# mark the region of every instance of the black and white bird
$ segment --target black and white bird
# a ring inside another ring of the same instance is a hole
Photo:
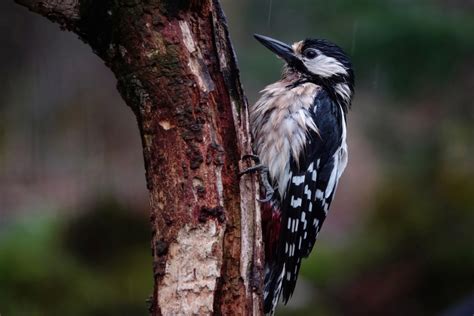
[[[302,259],[310,254],[329,209],[339,180],[346,166],[348,157],[346,141],[346,117],[354,91],[354,75],[351,63],[345,52],[335,44],[323,39],[308,39],[289,45],[268,37],[255,35],[256,39],[286,62],[280,80],[266,87],[262,92],[262,96],[250,110],[250,119],[251,129],[254,140],[253,151],[267,171],[268,179],[265,199],[262,206],[263,229],[266,261],[264,288],[264,313],[273,314],[280,297],[285,304],[294,291]]]

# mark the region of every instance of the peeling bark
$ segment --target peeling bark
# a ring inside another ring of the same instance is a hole
[[[119,91],[136,116],[142,140],[147,186],[150,191],[153,267],[155,285],[150,311],[152,315],[188,315],[192,314],[261,315],[261,291],[263,267],[259,209],[256,200],[257,188],[253,176],[238,177],[239,170],[245,167],[240,161],[241,155],[251,152],[246,98],[241,87],[238,70],[224,15],[217,0],[170,0],[166,1],[108,0],[16,0],[16,2],[74,32],[100,56],[117,77]]]

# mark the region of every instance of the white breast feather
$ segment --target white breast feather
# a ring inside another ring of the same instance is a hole
[[[287,89],[288,83],[280,81],[268,86],[262,91],[263,95],[250,110],[250,120],[254,137],[254,149],[256,153],[260,158],[261,162],[268,167],[272,180],[277,181],[280,196],[284,196],[290,177],[290,154],[296,162],[306,142],[307,133],[310,130],[318,132],[317,126],[311,117],[309,110],[320,87],[311,83],[306,83],[298,86],[290,90]]]

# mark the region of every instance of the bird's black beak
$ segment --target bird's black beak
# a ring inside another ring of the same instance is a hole
[[[266,36],[259,35],[254,33],[254,37],[261,43],[284,60],[289,64],[292,64],[296,62],[297,58],[294,53],[292,47],[284,43]]]

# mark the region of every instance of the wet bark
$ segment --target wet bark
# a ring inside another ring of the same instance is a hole
[[[240,82],[239,75],[224,16],[217,0],[146,0],[15,0],[20,4],[60,25],[64,29],[74,32],[87,43],[115,74],[119,91],[136,116],[142,140],[147,184],[150,193],[154,287],[150,310],[151,315],[205,314],[242,315],[261,314],[262,253],[259,209],[255,199],[257,190],[253,176],[238,177],[239,170],[245,167],[240,160],[241,155],[251,152],[246,102]]]

